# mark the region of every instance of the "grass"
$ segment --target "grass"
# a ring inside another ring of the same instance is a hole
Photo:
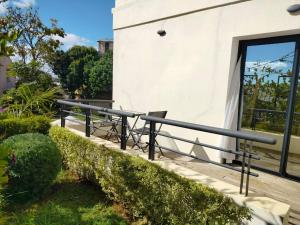
[[[120,205],[113,204],[100,189],[100,188],[91,184],[82,182],[75,176],[69,172],[61,172],[52,188],[48,192],[41,200],[23,205],[16,205],[8,207],[6,211],[1,213],[0,218],[0,224],[11,225],[124,225],[129,224],[128,219],[125,212]]]

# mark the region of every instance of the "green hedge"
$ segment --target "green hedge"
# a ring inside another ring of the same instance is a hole
[[[37,133],[48,134],[49,128],[50,130],[50,119],[44,116],[37,116],[25,117],[17,118],[19,117],[5,116],[3,114],[0,118],[0,141],[9,137],[17,134],[30,133]]]
[[[178,225],[189,224],[241,224],[242,220],[251,218],[248,208],[238,206],[230,199],[210,188],[181,177],[139,157],[131,156],[96,144],[65,129],[56,126],[50,129],[50,136],[61,150],[64,162],[67,167],[73,171],[77,172],[81,177],[97,182],[110,197],[110,198],[123,204],[128,209],[132,216],[137,218],[146,217],[150,224],[174,224]]]
[[[15,161],[9,164],[7,171],[8,177],[8,183],[5,189],[6,195],[17,201],[26,201],[32,199],[38,199],[52,183],[61,169],[61,155],[54,142],[46,135],[35,133],[26,133],[12,136],[3,141],[3,142],[0,146],[0,151],[8,150],[10,157],[13,155],[15,157]]]

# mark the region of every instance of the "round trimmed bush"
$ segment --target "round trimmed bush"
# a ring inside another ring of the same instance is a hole
[[[8,181],[6,190],[13,199],[25,200],[39,197],[53,182],[61,168],[61,156],[59,151],[56,146],[48,136],[36,133],[29,133],[27,134],[15,135],[5,140],[1,145],[1,147],[7,149],[9,152]]]

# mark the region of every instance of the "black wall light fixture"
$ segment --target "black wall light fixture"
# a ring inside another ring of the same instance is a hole
[[[295,13],[300,12],[300,4],[295,4],[290,6],[287,8],[287,11],[292,14],[293,13]]]
[[[157,33],[158,35],[162,37],[166,35],[167,34],[165,30],[159,30]]]

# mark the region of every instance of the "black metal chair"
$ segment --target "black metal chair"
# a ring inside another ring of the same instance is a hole
[[[143,150],[147,148],[149,144],[145,144],[147,145],[144,147],[140,144],[142,144],[141,141],[142,136],[146,135],[149,136],[150,132],[150,128],[148,127],[150,124],[150,122],[148,121],[146,121],[143,127],[136,129],[132,130],[132,132],[136,134],[138,137],[137,141],[134,141],[134,143],[132,146],[133,149],[136,146],[144,152],[146,152]],[[149,116],[161,118],[165,118],[167,114],[167,111],[152,111],[154,112],[149,112],[148,115]],[[158,133],[160,132],[162,125],[161,123],[159,127],[156,131]],[[160,151],[163,156],[163,154],[162,150],[160,147],[159,149]],[[156,144],[158,145],[158,143],[156,140]],[[156,135],[157,137],[157,134]]]
[[[96,132],[96,130],[101,130],[105,132],[106,132],[105,139],[106,139],[110,140],[112,136],[114,136],[116,137],[118,142],[120,141],[120,136],[117,129],[120,124],[121,119],[119,118],[121,117],[115,117],[110,114],[103,112],[99,113],[102,115],[104,115],[104,119],[94,120],[92,116],[91,123],[91,132],[92,134]],[[105,127],[112,127],[108,130],[104,130]]]

